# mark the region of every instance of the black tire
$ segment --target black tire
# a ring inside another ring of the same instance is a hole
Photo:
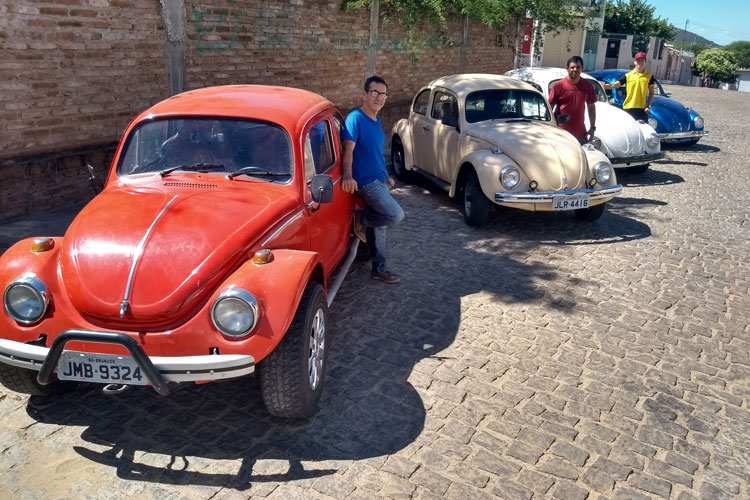
[[[394,176],[400,181],[406,183],[412,182],[413,178],[413,173],[406,169],[403,145],[399,139],[394,138],[392,142],[391,151],[391,163]]]
[[[284,338],[272,353],[258,365],[260,385],[263,399],[267,409],[272,415],[287,418],[308,418],[316,413],[325,382],[325,376],[330,339],[326,338],[326,328],[328,320],[328,308],[324,289],[320,284],[312,282],[307,285],[292,323]]]
[[[461,201],[465,221],[469,226],[478,227],[483,226],[488,220],[490,208],[490,202],[484,194],[476,174],[473,170],[469,170],[465,176],[463,186],[461,190],[462,194]]]
[[[38,396],[48,396],[63,393],[73,384],[66,383],[59,381],[55,381],[47,385],[42,385],[37,382],[38,371],[26,369],[1,363],[0,364],[0,383],[6,388],[12,391],[19,393]]]
[[[627,171],[630,173],[639,174],[645,173],[649,168],[650,164],[646,164],[644,165],[640,165],[636,166],[628,167]]]
[[[604,212],[605,207],[606,203],[604,203],[588,208],[575,210],[576,217],[580,220],[591,222],[598,220]]]

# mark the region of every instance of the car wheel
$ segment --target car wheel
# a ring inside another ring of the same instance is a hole
[[[699,142],[700,138],[695,138],[697,139],[692,139],[683,143],[682,144],[686,146],[691,146],[696,144]]]
[[[637,174],[641,174],[646,172],[651,164],[646,164],[644,165],[640,165],[636,166],[628,167],[627,171],[631,173]]]
[[[588,208],[575,210],[575,214],[578,219],[591,222],[596,220],[600,218],[604,212],[605,207],[606,203],[604,203]]]
[[[40,372],[9,365],[0,362],[0,383],[6,388],[12,391],[19,393],[38,396],[47,396],[61,393],[66,391],[72,384],[66,382],[56,381],[46,385],[39,384],[37,377]]]
[[[259,364],[259,381],[264,402],[269,412],[275,416],[287,418],[308,418],[316,412],[323,389],[330,341],[327,334],[328,312],[327,301],[323,287],[317,283],[309,283],[304,292],[291,326],[281,342],[271,354]]]
[[[476,173],[471,169],[464,178],[464,182],[462,190],[463,212],[465,221],[469,226],[478,227],[486,224],[489,215],[490,207],[490,202],[486,197],[483,192]]]
[[[391,152],[391,159],[394,176],[401,182],[408,183],[412,181],[412,173],[406,169],[405,162],[405,158],[403,146],[400,140],[394,139],[392,143]]]

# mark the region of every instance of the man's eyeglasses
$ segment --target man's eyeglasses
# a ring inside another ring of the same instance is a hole
[[[366,92],[372,97],[376,99],[381,98],[379,97],[385,98],[389,97],[387,96],[389,95],[385,92],[380,92],[376,90],[370,90]]]

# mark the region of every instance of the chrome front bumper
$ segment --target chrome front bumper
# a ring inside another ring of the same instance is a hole
[[[684,131],[686,132],[662,133],[658,133],[657,135],[661,141],[664,141],[668,142],[673,140],[684,139],[697,138],[702,137],[708,134],[708,131]]]
[[[167,357],[149,357],[137,346],[138,353],[132,353],[133,346],[123,346],[131,352],[132,356],[156,388],[156,382],[181,382],[214,381],[239,377],[253,373],[255,364],[253,357],[248,355],[210,355]],[[39,371],[44,367],[51,373],[56,369],[57,362],[65,342],[58,346],[57,339],[51,348],[37,346],[4,339],[0,339],[0,362],[23,368]],[[102,340],[82,339],[80,335],[71,335],[70,341],[87,341],[123,345],[116,339],[111,342],[106,342]],[[149,368],[140,365],[152,365],[155,378],[160,380],[155,381],[148,376]],[[92,332],[70,331],[74,333],[107,335],[100,332]],[[59,338],[70,332],[64,332]],[[57,352],[50,355],[53,350]]]
[[[588,194],[591,200],[613,197],[621,193],[623,188],[620,184],[614,186],[598,189],[589,189],[565,191],[530,193],[495,193],[495,203],[552,203],[554,198],[568,196],[572,196],[584,194]]]
[[[608,158],[613,165],[618,164],[632,164],[634,163],[639,164],[646,163],[657,160],[662,159],[666,157],[666,152],[661,150],[661,152],[650,154],[645,154],[636,156]]]

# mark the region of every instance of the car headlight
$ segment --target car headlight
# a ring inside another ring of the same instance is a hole
[[[602,185],[609,181],[612,175],[612,169],[611,165],[607,162],[602,161],[596,164],[594,168],[594,173],[597,181]]]
[[[696,116],[693,120],[693,122],[696,128],[701,129],[704,127],[704,121],[701,116]]]
[[[648,119],[648,123],[653,129],[654,127],[655,131],[658,125],[658,121],[655,118],[651,117],[649,117]]]
[[[230,337],[243,337],[250,333],[256,325],[258,320],[258,303],[254,296],[249,292],[240,288],[230,288],[220,294],[212,306],[211,311],[211,319],[215,327],[223,334]]]
[[[649,148],[654,148],[658,146],[660,141],[659,137],[655,134],[652,134],[647,137],[646,142],[649,147]]]
[[[507,189],[512,189],[517,186],[521,178],[520,173],[515,167],[511,166],[506,166],[501,170],[500,179],[503,185]]]
[[[594,137],[591,142],[592,145],[598,150],[600,150],[602,146],[602,142],[600,138],[596,137]]]
[[[3,299],[5,309],[12,318],[17,322],[26,325],[32,324],[40,320],[44,315],[47,309],[49,302],[46,285],[39,279],[32,275],[27,275],[19,278],[14,281],[6,288]]]

